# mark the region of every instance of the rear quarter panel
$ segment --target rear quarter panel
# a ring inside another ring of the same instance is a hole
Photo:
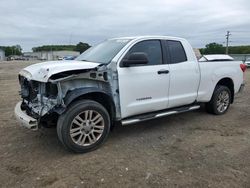
[[[210,101],[211,98],[214,91],[215,87],[220,80],[224,78],[229,78],[233,80],[234,86],[234,92],[236,93],[238,92],[240,87],[243,82],[243,73],[239,65],[243,62],[237,61],[216,61],[214,62],[199,62],[200,65],[201,77],[197,100],[199,102],[206,102]]]

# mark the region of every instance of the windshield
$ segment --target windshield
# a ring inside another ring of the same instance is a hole
[[[126,39],[112,39],[103,42],[97,45],[90,48],[77,57],[76,60],[83,61],[98,62],[96,63],[108,64],[115,56],[130,40]]]

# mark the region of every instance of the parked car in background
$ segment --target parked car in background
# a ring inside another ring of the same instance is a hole
[[[6,57],[7,61],[20,60],[25,61],[30,60],[26,57],[17,55],[10,55],[12,56],[8,56],[7,59]]]
[[[38,60],[44,61],[48,60],[44,57],[40,57],[42,58],[38,58]]]
[[[14,59],[14,57],[10,56],[9,56],[5,59],[8,61],[13,61]]]
[[[62,60],[73,60],[78,56],[66,56],[62,58],[64,59]]]
[[[249,67],[250,67],[250,58],[247,58],[245,62],[246,66]]]

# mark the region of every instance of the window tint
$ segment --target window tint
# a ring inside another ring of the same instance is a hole
[[[162,64],[162,54],[161,45],[159,40],[150,40],[146,41],[143,41],[136,44],[129,50],[128,54],[126,54],[125,59],[128,58],[128,57],[131,53],[140,52],[146,53],[148,60],[149,61],[147,65],[155,65]]]
[[[173,41],[169,40],[168,42],[167,40],[168,48],[170,56],[171,63],[178,63],[187,61],[187,59],[185,51],[181,43],[182,42],[177,41]]]

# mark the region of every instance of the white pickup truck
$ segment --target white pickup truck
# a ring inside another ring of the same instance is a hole
[[[136,37],[114,38],[103,42],[87,50],[74,61],[55,61],[35,64],[27,67],[20,71],[19,76],[22,101],[18,102],[15,108],[15,114],[21,125],[31,129],[36,130],[42,126],[56,125],[59,139],[65,147],[72,151],[81,153],[95,149],[103,143],[107,137],[112,126],[118,121],[123,125],[135,123],[146,120],[198,109],[202,103],[205,103],[207,111],[217,115],[224,114],[234,100],[234,95],[244,88],[243,77],[246,66],[240,62],[232,61],[212,61],[198,62],[191,46],[185,39],[165,36],[142,36]]]

